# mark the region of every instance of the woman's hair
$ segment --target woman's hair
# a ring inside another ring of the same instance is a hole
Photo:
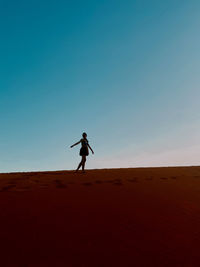
[[[81,135],[84,137],[87,137],[87,134],[85,132]]]

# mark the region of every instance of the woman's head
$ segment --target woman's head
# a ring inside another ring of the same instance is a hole
[[[88,135],[84,132],[82,135],[83,138],[86,138],[87,136]]]

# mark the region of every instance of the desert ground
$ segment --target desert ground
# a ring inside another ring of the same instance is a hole
[[[0,266],[15,266],[19,267],[46,266],[64,267],[77,266],[85,267],[130,266],[162,266],[200,266],[200,167],[166,167],[164,168],[140,168],[88,170],[85,174],[69,171],[18,173],[0,174]]]

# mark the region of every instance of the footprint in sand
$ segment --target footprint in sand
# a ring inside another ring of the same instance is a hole
[[[122,179],[115,179],[111,182],[114,182],[112,183],[118,185],[122,184]]]
[[[56,183],[56,187],[62,189],[67,187],[67,185],[63,184],[62,181],[58,180],[53,181]]]
[[[106,180],[105,183],[113,183],[114,180]]]
[[[31,188],[29,187],[22,187],[20,188],[16,188],[15,192],[24,192],[31,191]]]
[[[48,184],[42,184],[41,183],[40,188],[42,188],[44,189],[48,187]]]
[[[39,183],[39,180],[32,180],[33,182],[38,183]]]
[[[9,184],[12,185],[16,185],[17,180],[13,180],[9,181]]]
[[[113,185],[115,185],[120,186],[124,184],[121,182],[114,182]]]
[[[88,182],[84,182],[86,183],[82,183],[82,185],[87,186],[92,186],[92,183]]]
[[[16,187],[16,185],[12,184],[8,184],[10,185],[5,186],[0,190],[3,192],[8,191],[8,190]]]
[[[23,177],[24,175],[27,179],[27,177],[31,177],[39,174],[37,173],[32,173],[28,174],[24,174]]]
[[[61,184],[57,184],[56,187],[61,189],[66,188],[68,187],[64,184],[60,183]]]
[[[138,183],[138,179],[137,178],[133,178],[131,179],[127,179],[127,181],[135,183]]]
[[[148,177],[150,178],[145,178],[145,180],[150,181],[154,180],[153,179],[152,177]]]
[[[98,180],[96,180],[95,183],[98,184],[102,184],[102,181]]]
[[[17,188],[16,191],[23,192],[27,191],[31,191],[32,188],[28,186],[22,186],[24,187]]]

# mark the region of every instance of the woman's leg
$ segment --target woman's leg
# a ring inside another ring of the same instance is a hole
[[[76,170],[77,172],[82,165],[83,163],[83,157],[85,156],[82,156],[82,159],[77,168]]]
[[[82,171],[84,172],[85,171],[85,167],[86,157],[85,155],[83,156],[82,157]]]

